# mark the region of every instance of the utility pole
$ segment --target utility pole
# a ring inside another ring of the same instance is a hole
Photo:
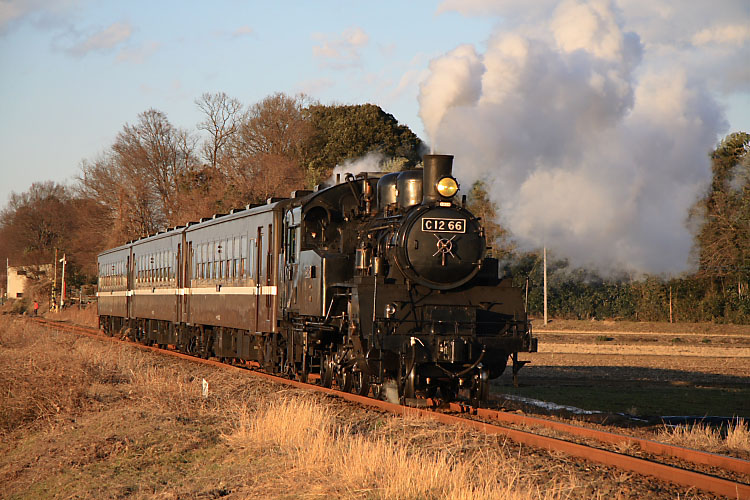
[[[548,298],[547,275],[547,258],[546,245],[543,251],[543,263],[544,267],[543,271],[544,289],[544,325],[546,326],[548,322]]]
[[[60,307],[64,306],[65,297],[66,293],[65,278],[66,254],[64,252],[63,258],[59,260],[62,264],[61,288],[61,292]]]

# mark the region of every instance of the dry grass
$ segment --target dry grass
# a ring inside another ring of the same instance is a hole
[[[750,453],[750,430],[744,419],[738,419],[733,421],[725,431],[703,424],[698,423],[690,425],[684,425],[669,427],[665,426],[663,430],[658,434],[661,441],[685,447],[719,453],[733,452]]]
[[[622,321],[604,320],[600,321],[590,320],[566,320],[554,318],[545,326],[542,319],[536,317],[533,321],[534,330],[539,332],[560,330],[585,331],[604,333],[628,332],[635,333],[667,333],[678,334],[682,333],[699,334],[744,335],[750,334],[750,325],[719,324],[707,323],[683,323]]]
[[[750,359],[750,347],[724,347],[702,346],[657,346],[640,344],[630,345],[608,345],[565,343],[540,343],[538,352],[544,354],[577,354],[584,355],[589,354],[600,355],[635,356],[651,355],[651,356],[702,357],[729,358],[745,358]]]
[[[196,365],[125,346],[49,331],[19,319],[0,317],[0,484],[4,485],[0,497],[15,498],[243,498],[504,498],[634,498],[651,496],[651,482],[634,480],[631,476],[614,477],[594,466],[503,442],[500,438],[443,425],[414,417],[398,418],[352,406],[337,399],[280,387],[245,375]],[[201,396],[203,378],[209,382],[209,397]]]
[[[479,436],[457,429],[446,430],[416,418],[378,420],[368,431],[341,423],[341,416],[313,395],[290,395],[265,402],[257,412],[237,407],[236,427],[222,437],[233,447],[253,456],[260,454],[271,463],[283,456],[282,463],[291,464],[280,481],[263,491],[264,495],[277,496],[298,484],[306,484],[305,497],[327,497],[404,499],[448,498],[456,499],[495,498],[510,499],[535,498],[559,498],[565,489],[572,488],[572,484],[551,485],[543,491],[522,477],[518,463],[509,458],[507,451],[494,437]],[[414,446],[420,441],[426,446]]]
[[[86,307],[82,308],[75,306],[68,307],[58,312],[49,312],[45,314],[45,318],[56,321],[64,321],[84,326],[92,327],[96,328],[98,325],[97,309],[96,304],[90,304]]]

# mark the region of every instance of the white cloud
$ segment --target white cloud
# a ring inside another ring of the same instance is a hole
[[[692,37],[692,42],[699,46],[711,44],[723,44],[741,46],[750,39],[750,25],[744,24],[733,24],[729,25],[715,26],[701,30]]]
[[[318,58],[322,66],[340,69],[357,66],[361,65],[361,49],[369,43],[369,35],[359,27],[353,27],[346,30],[339,36],[332,37],[328,35],[318,33],[313,35],[313,38],[319,41],[319,45],[313,46],[313,53],[314,57]]]
[[[480,16],[489,15],[516,18],[533,18],[553,10],[555,5],[560,0],[536,0],[532,2],[525,0],[444,0],[437,8],[437,14],[451,11],[455,11],[467,16]]]
[[[69,48],[68,51],[71,55],[82,56],[91,52],[108,51],[127,41],[131,36],[133,32],[132,26],[126,22],[118,22],[112,24],[106,28],[92,34],[82,41]]]
[[[60,13],[68,10],[77,4],[77,0],[0,0],[0,35],[5,34],[13,26],[26,19],[31,18],[35,21],[44,24],[46,18],[55,17]]]

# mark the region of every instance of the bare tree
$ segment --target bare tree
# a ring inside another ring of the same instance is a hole
[[[160,199],[162,220],[158,221],[161,225],[169,221],[174,210],[174,195],[177,190],[178,171],[181,166],[178,144],[178,134],[163,112],[152,109],[139,114],[139,122],[136,126],[126,125],[118,135],[112,148],[116,156],[116,160],[126,171],[130,171],[132,181],[136,182],[137,178],[145,177],[148,185],[140,187],[150,188]]]
[[[196,141],[187,131],[174,128],[164,113],[150,108],[139,115],[137,125],[125,125],[109,151],[93,162],[84,162],[81,167],[80,187],[82,196],[94,200],[106,209],[111,226],[115,244],[151,233],[158,229],[181,222],[178,195],[183,181],[191,170],[198,167],[194,152]]]
[[[288,195],[290,191],[304,187],[304,178],[303,151],[311,132],[309,125],[304,116],[305,96],[292,97],[278,93],[264,99],[250,107],[232,144],[232,163],[228,173],[230,181],[237,191],[235,195],[239,200],[262,201],[270,195]]]
[[[208,164],[214,169],[219,168],[223,158],[227,153],[227,146],[238,132],[242,118],[242,104],[236,99],[230,97],[224,92],[218,93],[204,93],[195,102],[206,118],[198,124],[198,129],[208,132],[210,138],[203,145],[203,154]]]
[[[11,193],[8,205],[0,214],[3,231],[2,238],[8,241],[11,253],[35,263],[39,261],[49,260],[55,248],[63,245],[72,228],[72,214],[71,197],[68,189],[62,185],[49,181],[32,184],[28,191],[20,194]]]

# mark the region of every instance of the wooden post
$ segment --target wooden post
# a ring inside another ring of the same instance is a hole
[[[672,287],[670,284],[669,293],[669,319],[670,323],[673,323],[673,319],[672,294]]]
[[[54,270],[53,273],[53,283],[51,301],[52,302],[51,306],[51,310],[57,311],[57,307],[56,288],[57,284],[56,279],[57,274],[56,273],[57,268],[58,256],[57,248],[55,248]]]
[[[66,262],[66,255],[64,252],[63,258],[59,260],[62,264],[61,288],[60,303],[59,305],[61,310],[64,305],[66,294],[65,272]]]
[[[543,271],[544,283],[544,325],[546,326],[548,322],[548,302],[547,271],[547,256],[546,247],[544,247],[543,254],[544,267]]]

